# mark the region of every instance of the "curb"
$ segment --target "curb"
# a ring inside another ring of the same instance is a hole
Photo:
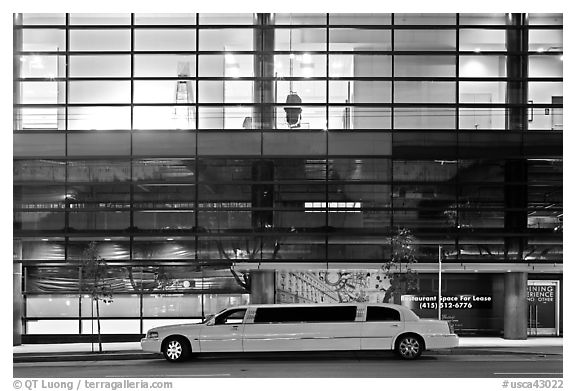
[[[50,353],[46,354],[36,353],[21,353],[13,355],[13,363],[44,362],[96,361],[123,360],[162,359],[162,355],[158,353],[149,353],[138,351],[133,351],[129,352],[107,352],[101,353],[82,352],[65,354],[57,353]],[[434,355],[450,356],[465,355],[541,355],[549,356],[562,355],[562,352],[550,352],[545,350],[555,347],[533,347],[529,350],[521,350],[512,347],[508,348],[487,347],[469,348],[462,347],[446,350],[432,350],[428,352]],[[355,352],[354,357],[372,357],[376,352],[362,353]],[[287,357],[286,352],[282,352],[281,357]],[[215,357],[208,354],[204,358]],[[256,352],[255,355],[249,357],[256,357],[260,356]],[[220,358],[227,356],[222,356],[216,356]],[[239,357],[237,354],[233,357]],[[288,356],[293,356],[289,353]]]
[[[58,362],[81,361],[96,361],[119,360],[128,360],[151,359],[161,358],[161,354],[138,352],[105,352],[103,353],[80,352],[76,353],[65,354],[55,353],[51,354],[31,353],[22,353],[13,355],[13,363],[40,362]]]

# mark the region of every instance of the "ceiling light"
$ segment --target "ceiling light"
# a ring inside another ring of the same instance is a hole
[[[537,50],[538,53],[541,53],[545,51],[545,49],[541,47],[540,46]]]
[[[479,48],[475,48],[474,51],[476,53],[480,53],[481,51],[481,49]]]
[[[108,238],[104,238],[104,241],[109,241],[112,239]]]

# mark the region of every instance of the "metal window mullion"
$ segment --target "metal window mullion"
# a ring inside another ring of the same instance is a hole
[[[329,65],[330,57],[329,53],[330,47],[329,43],[330,31],[330,15],[328,12],[326,15],[326,70],[325,78],[326,76],[326,95],[325,100],[326,104],[325,108],[326,130],[326,149],[325,172],[325,226],[329,227],[329,212],[328,208],[329,202],[329,162],[329,138],[330,134],[329,129],[329,83],[328,79],[329,73]],[[326,234],[324,238],[325,246],[324,252],[326,264],[326,268],[328,271],[329,263],[329,248],[328,235]]]
[[[395,15],[393,12],[391,15],[391,75],[392,79],[391,86],[391,124],[390,128],[391,136],[391,145],[390,168],[390,233],[392,234],[394,227],[394,199],[393,195],[394,191],[394,177],[393,173],[394,167],[394,145],[395,125],[394,121],[395,107],[395,44],[395,27],[394,23]],[[390,237],[390,246],[392,252],[393,250],[391,246],[392,242]]]
[[[194,226],[195,230],[194,235],[194,243],[195,247],[194,254],[194,261],[197,265],[199,259],[198,248],[199,244],[198,231],[198,211],[199,207],[198,203],[199,189],[199,177],[198,170],[199,166],[198,161],[198,146],[199,124],[199,108],[198,104],[199,100],[199,83],[198,79],[199,69],[199,56],[198,52],[199,44],[199,14],[196,12],[195,35],[195,83],[195,131],[194,167],[195,172],[194,177]],[[201,315],[204,321],[204,294],[201,293],[202,312]]]
[[[453,238],[456,251],[458,248],[459,239],[460,215],[459,195],[460,189],[460,150],[459,146],[460,136],[460,130],[459,126],[460,118],[460,79],[460,72],[459,68],[460,60],[460,13],[456,13],[456,74],[455,72],[456,79],[456,106],[455,110],[456,117],[455,121],[456,137],[456,191],[455,197],[456,205],[456,236]],[[456,259],[458,262],[459,255],[457,250],[456,253]]]

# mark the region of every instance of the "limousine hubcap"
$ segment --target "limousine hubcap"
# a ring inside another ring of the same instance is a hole
[[[413,338],[406,338],[401,341],[400,346],[400,352],[402,356],[410,358],[414,357],[419,354],[420,349],[420,345],[417,339]]]
[[[167,353],[166,353],[169,358],[173,360],[177,359],[181,356],[182,352],[182,347],[180,343],[176,341],[170,341],[167,348]]]

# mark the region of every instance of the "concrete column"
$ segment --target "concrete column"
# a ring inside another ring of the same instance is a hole
[[[252,304],[270,304],[275,303],[275,270],[250,270],[250,291],[251,295],[250,299]]]
[[[527,339],[527,300],[526,296],[527,282],[527,273],[523,272],[515,272],[505,274],[504,289],[504,339],[519,339],[517,340]]]

